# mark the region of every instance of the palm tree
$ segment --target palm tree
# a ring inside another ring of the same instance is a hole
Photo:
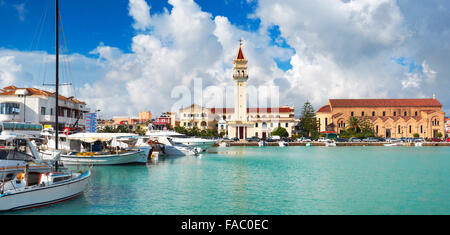
[[[356,132],[358,127],[359,127],[360,123],[358,118],[356,117],[350,117],[349,121],[348,122],[349,126],[353,128],[354,132]]]

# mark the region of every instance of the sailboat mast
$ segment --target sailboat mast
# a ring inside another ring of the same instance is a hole
[[[58,144],[59,136],[58,138],[59,124],[58,120],[59,116],[59,0],[55,0],[55,4],[56,30],[56,80],[55,84],[56,90],[55,94],[56,96],[56,106],[55,115],[56,113],[55,122],[56,129],[55,138],[55,147],[57,151],[58,149]]]

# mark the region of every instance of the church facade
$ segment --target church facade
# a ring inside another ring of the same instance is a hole
[[[272,131],[279,127],[285,128],[291,137],[296,123],[294,115],[295,111],[294,106],[286,106],[262,108],[258,107],[247,107],[247,98],[246,85],[249,78],[247,66],[247,60],[244,55],[241,44],[233,62],[234,66],[233,70],[234,94],[234,108],[205,108],[194,104],[189,107],[180,109],[180,126],[188,128],[198,127],[200,130],[217,128],[219,133],[224,131],[226,136],[230,138],[236,137],[240,139],[246,139],[255,136],[262,138],[266,138],[271,136]]]
[[[356,117],[370,120],[373,126],[375,134],[381,137],[388,138],[412,138],[416,134],[423,138],[434,138],[438,137],[438,132],[444,135],[445,131],[444,120],[445,113],[443,112],[441,103],[434,97],[433,98],[417,99],[330,99],[327,104],[319,109],[316,114],[319,124],[320,133],[334,133],[338,134],[342,131],[348,128],[348,122],[351,117]]]

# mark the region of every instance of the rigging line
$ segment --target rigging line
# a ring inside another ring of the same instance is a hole
[[[33,37],[30,44],[29,49],[30,50],[32,50],[33,46],[33,44],[35,41],[35,40],[40,33],[42,29],[43,22],[45,17],[44,16],[46,15],[46,11],[43,11],[37,25],[33,35]]]
[[[68,79],[67,80],[68,83],[74,84],[74,81],[72,72],[70,64],[70,59],[69,54],[66,37],[65,38],[65,33],[64,29],[63,24],[61,13],[59,15],[61,27],[62,36],[63,38],[64,46],[66,53],[65,55],[67,59],[67,65],[66,65],[70,75]],[[76,92],[75,85],[73,85],[72,88],[73,94],[75,98],[76,96]]]

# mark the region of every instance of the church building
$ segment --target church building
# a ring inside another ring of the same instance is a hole
[[[185,108],[180,109],[180,125],[189,128],[196,127],[200,129],[210,129],[217,128],[219,132],[223,131],[230,138],[236,137],[240,139],[246,139],[255,136],[262,138],[266,138],[271,136],[272,131],[279,127],[285,128],[291,137],[296,122],[294,116],[295,111],[294,106],[268,107],[269,108],[251,107],[247,107],[247,98],[246,85],[249,78],[247,63],[248,62],[242,50],[242,44],[240,44],[235,58],[233,62],[234,66],[233,70],[234,94],[234,108],[206,108],[195,105]]]

